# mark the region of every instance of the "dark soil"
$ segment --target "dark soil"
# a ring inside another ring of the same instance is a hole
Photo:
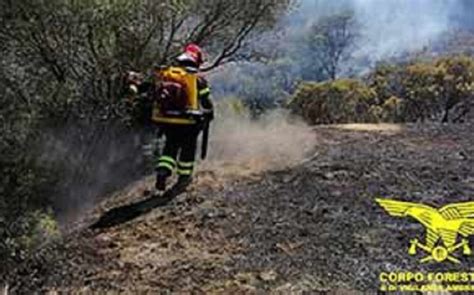
[[[376,197],[418,202],[437,207],[450,203],[472,200],[474,193],[474,125],[439,125],[405,126],[380,130],[356,130],[332,126],[316,128],[315,154],[295,167],[232,179],[220,179],[210,171],[199,172],[195,185],[171,201],[128,221],[110,227],[78,230],[38,251],[37,255],[11,273],[8,279],[10,292],[29,293],[33,290],[82,292],[94,291],[213,292],[236,293],[298,292],[303,291],[342,294],[377,292],[379,272],[431,270],[468,271],[474,266],[473,257],[461,257],[462,263],[458,265],[448,263],[420,264],[421,253],[415,257],[408,255],[409,239],[424,237],[424,228],[413,220],[391,217],[374,202]],[[150,181],[145,179],[101,204],[83,223],[91,225],[110,209],[139,201]]]

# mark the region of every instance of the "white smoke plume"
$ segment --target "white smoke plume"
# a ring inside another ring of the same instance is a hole
[[[314,146],[315,136],[310,127],[280,110],[263,115],[258,119],[252,119],[248,116],[233,114],[229,112],[222,112],[212,128],[209,147],[209,158],[200,165],[200,170],[209,171],[221,175],[247,175],[269,170],[278,170],[287,168],[301,163]]]
[[[356,56],[369,56],[374,60],[379,60],[409,52],[420,50],[424,47],[435,41],[450,28],[450,16],[451,12],[455,7],[456,1],[424,0],[409,0],[411,1],[389,0],[380,1],[372,0],[353,0],[355,14],[358,20],[362,25],[362,38],[359,42],[358,49],[354,54]]]
[[[459,11],[466,9],[463,0],[344,0],[340,1],[318,0],[303,0],[301,4],[301,11],[289,17],[300,19],[299,23],[309,24],[317,21],[319,17],[345,11],[352,11],[357,21],[361,26],[360,38],[353,56],[358,57],[366,57],[372,60],[379,60],[396,56],[405,53],[419,50],[433,42],[454,25],[454,16],[459,15]]]

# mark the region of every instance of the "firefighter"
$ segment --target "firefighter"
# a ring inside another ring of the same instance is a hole
[[[147,92],[152,99],[163,103],[155,104],[153,109],[152,120],[158,127],[160,131],[165,137],[165,145],[155,167],[156,175],[155,188],[159,191],[165,190],[167,180],[175,171],[178,176],[178,185],[188,186],[191,182],[194,169],[198,137],[204,125],[213,120],[214,115],[212,102],[210,98],[210,88],[206,79],[199,74],[199,70],[204,60],[201,48],[193,43],[186,46],[183,52],[175,59],[175,65],[163,69],[158,80],[165,81],[158,86],[153,82],[143,82],[136,73],[129,73],[130,89],[135,93]],[[185,99],[192,100],[184,110],[181,103],[177,103],[178,97],[182,97],[184,92]],[[193,95],[196,99],[196,103],[192,102]],[[187,84],[182,87],[176,84]],[[181,80],[176,83],[176,79]],[[175,78],[179,76],[183,78]]]

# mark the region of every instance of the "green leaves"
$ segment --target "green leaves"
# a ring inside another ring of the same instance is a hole
[[[393,66],[381,65],[368,76],[366,84],[356,80],[337,80],[332,82],[314,83],[303,83],[289,103],[289,107],[296,113],[301,115],[311,123],[318,124],[360,122],[411,122],[429,120],[448,122],[457,122],[461,120],[473,109],[474,101],[474,58],[463,56],[442,58],[429,62],[412,63],[407,65]]]

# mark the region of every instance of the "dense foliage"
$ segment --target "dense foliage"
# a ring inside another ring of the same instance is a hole
[[[345,123],[356,122],[409,122],[422,121],[459,122],[464,120],[474,112],[474,59],[466,56],[440,58],[433,61],[416,62],[400,65],[380,65],[362,81],[345,79],[318,83],[307,82],[301,84],[287,105],[295,113],[301,115],[309,122],[313,124]]]

